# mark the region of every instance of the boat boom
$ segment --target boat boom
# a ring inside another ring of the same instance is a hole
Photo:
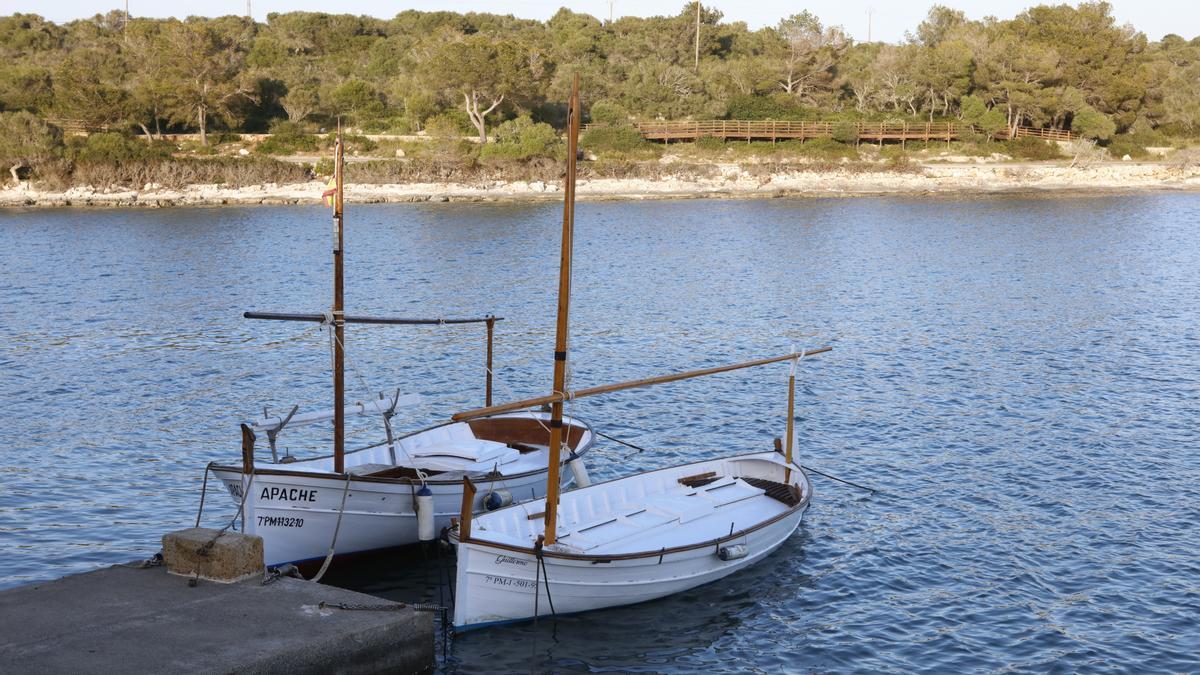
[[[801,358],[831,351],[833,346],[826,346],[810,350],[734,364],[634,380],[553,394],[535,398],[460,412],[452,416],[452,420],[459,421],[504,412],[509,412],[554,403],[559,403],[584,397],[676,381]]]

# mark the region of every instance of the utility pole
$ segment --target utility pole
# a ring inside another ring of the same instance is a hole
[[[126,44],[128,41],[128,26],[130,18],[129,17],[129,0],[125,0],[125,7],[123,27],[123,39]]]
[[[252,20],[251,5],[251,0],[246,0],[246,14],[247,18],[251,18]]]
[[[700,22],[701,2],[697,0],[696,4],[695,37],[695,57],[694,68],[698,73],[698,66],[700,46]]]
[[[868,43],[872,42],[872,30],[873,8],[868,8],[866,11],[868,18],[868,30],[867,41]]]
[[[609,0],[609,24],[613,23],[614,17],[614,0]]]

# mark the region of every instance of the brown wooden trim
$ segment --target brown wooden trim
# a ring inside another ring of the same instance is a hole
[[[626,554],[600,555],[570,554],[543,549],[542,557],[602,563],[620,560],[630,560],[646,558],[655,558],[660,556],[717,546],[725,542],[738,539],[777,522],[808,506],[811,500],[811,490],[809,497],[786,511],[770,519],[753,526],[719,538],[695,544]],[[533,547],[521,547],[478,539],[471,539],[461,543],[468,543],[513,552],[535,555]]]
[[[563,428],[569,430],[566,435],[575,455],[581,457],[585,456],[595,444],[596,436],[588,422],[577,418],[571,418],[573,423]],[[313,478],[337,478],[341,480],[344,475],[291,469],[264,468],[254,467],[254,473],[260,475],[291,476]],[[352,481],[410,485],[413,479],[364,475],[352,477]],[[505,475],[494,480],[479,480],[480,484],[502,482],[542,474],[545,470],[533,470],[517,474]],[[212,468],[216,470],[244,473],[243,468],[230,465],[220,465],[213,463]],[[448,422],[443,424],[419,430],[396,439],[397,441],[434,429],[450,425],[455,422]],[[497,416],[499,417],[476,419],[471,422],[491,420],[525,420],[534,421],[533,418]],[[448,485],[457,484],[459,480],[439,480],[431,477],[424,482],[433,485]],[[585,430],[590,436],[589,441],[580,447]],[[330,454],[309,458],[313,460],[330,458]],[[367,448],[386,444],[385,441]],[[570,458],[559,462],[564,465]],[[535,425],[540,430],[540,425]]]
[[[463,493],[461,505],[459,530],[463,537],[469,540],[473,515],[473,505],[476,489],[469,477],[463,476],[462,480],[463,488]]]

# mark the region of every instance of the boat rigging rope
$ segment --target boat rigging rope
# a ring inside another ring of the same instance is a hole
[[[880,490],[866,486],[843,479],[804,465],[800,465],[802,469],[822,476],[841,483],[867,491],[873,494],[877,493],[891,496],[890,493],[880,491]]]
[[[319,571],[310,581],[315,582],[319,582],[328,569],[334,556],[335,548],[345,507],[345,504],[351,480],[351,474],[347,473],[346,480],[334,532],[327,555]]]
[[[208,476],[212,466],[216,462],[209,462],[205,469],[202,486],[202,490],[196,521],[195,527],[200,528],[201,518],[205,502]]]
[[[243,517],[243,531],[245,530],[244,511],[244,507],[246,499],[250,492],[256,473],[255,475],[252,470],[249,474],[249,480],[244,487],[238,510],[230,521],[215,534],[209,541],[197,548],[197,554],[203,556],[207,556],[218,539],[235,525],[239,517]]]
[[[548,574],[546,570],[543,553],[545,535],[539,535],[534,547],[537,562],[535,566],[535,596],[534,611],[535,631],[539,613],[539,604],[541,584],[544,584],[553,620],[553,637],[557,642],[557,617],[552,598],[549,583]]]
[[[617,438],[604,433],[593,430],[593,433],[599,436],[617,443],[631,448],[638,452],[643,452],[648,449],[637,445]],[[628,459],[634,453],[631,453],[624,458]]]
[[[362,371],[356,365],[348,350],[343,342],[337,339],[332,323],[328,324],[331,355],[331,362],[333,359],[334,344],[340,344],[344,356],[347,364],[359,381],[365,396],[370,398],[374,393],[368,385],[365,377]]]

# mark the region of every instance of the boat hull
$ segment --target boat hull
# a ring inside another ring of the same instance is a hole
[[[802,502],[774,517],[716,539],[640,555],[586,555],[543,552],[540,563],[536,552],[474,539],[458,543],[454,626],[460,632],[496,624],[532,619],[535,615],[568,614],[650,601],[717,581],[760,561],[779,548],[800,525],[812,488],[807,478],[798,467],[793,469],[805,492]],[[745,546],[746,555],[724,561],[717,553],[723,546]],[[699,472],[710,468],[705,462],[675,468]],[[587,492],[590,488],[573,490],[572,496]]]
[[[244,502],[242,531],[263,538],[265,565],[274,566],[325,558],[332,548],[335,556],[361,553],[418,543],[417,493],[424,484],[432,493],[435,536],[461,514],[463,491],[462,474],[433,474],[426,479],[345,474],[310,469],[321,464],[321,459],[291,464],[270,464],[247,471],[241,466],[213,466],[209,468],[237,505]],[[474,506],[476,512],[485,511],[484,502],[489,492],[499,491],[517,502],[545,497],[547,474],[543,447],[539,454],[527,455],[516,472],[505,474],[502,467],[484,474],[470,474],[477,489]],[[481,433],[491,424],[500,441],[539,442],[544,431],[545,415],[513,414],[479,420]],[[576,457],[584,457],[593,443],[590,427],[583,421],[572,420]],[[565,468],[560,473],[564,489],[573,483],[573,473]],[[348,453],[347,466],[364,458]],[[413,433],[413,437],[439,429],[434,428]]]
[[[234,470],[214,468],[213,472],[236,502],[241,502],[243,491],[249,491],[244,508],[244,532],[263,537],[265,562],[269,567],[324,558],[333,546],[336,555],[359,553],[411,544],[419,542],[415,497],[420,484],[395,483],[350,479],[337,476],[303,476],[262,472],[248,474]],[[482,512],[484,495],[492,489],[507,489],[515,498],[534,499],[544,497],[546,484],[545,471],[522,477],[493,481],[479,481],[476,509]],[[439,532],[459,516],[462,502],[462,484],[430,484],[434,505],[434,531]],[[565,471],[564,488],[571,484],[571,472]],[[344,492],[346,508],[341,507]]]

